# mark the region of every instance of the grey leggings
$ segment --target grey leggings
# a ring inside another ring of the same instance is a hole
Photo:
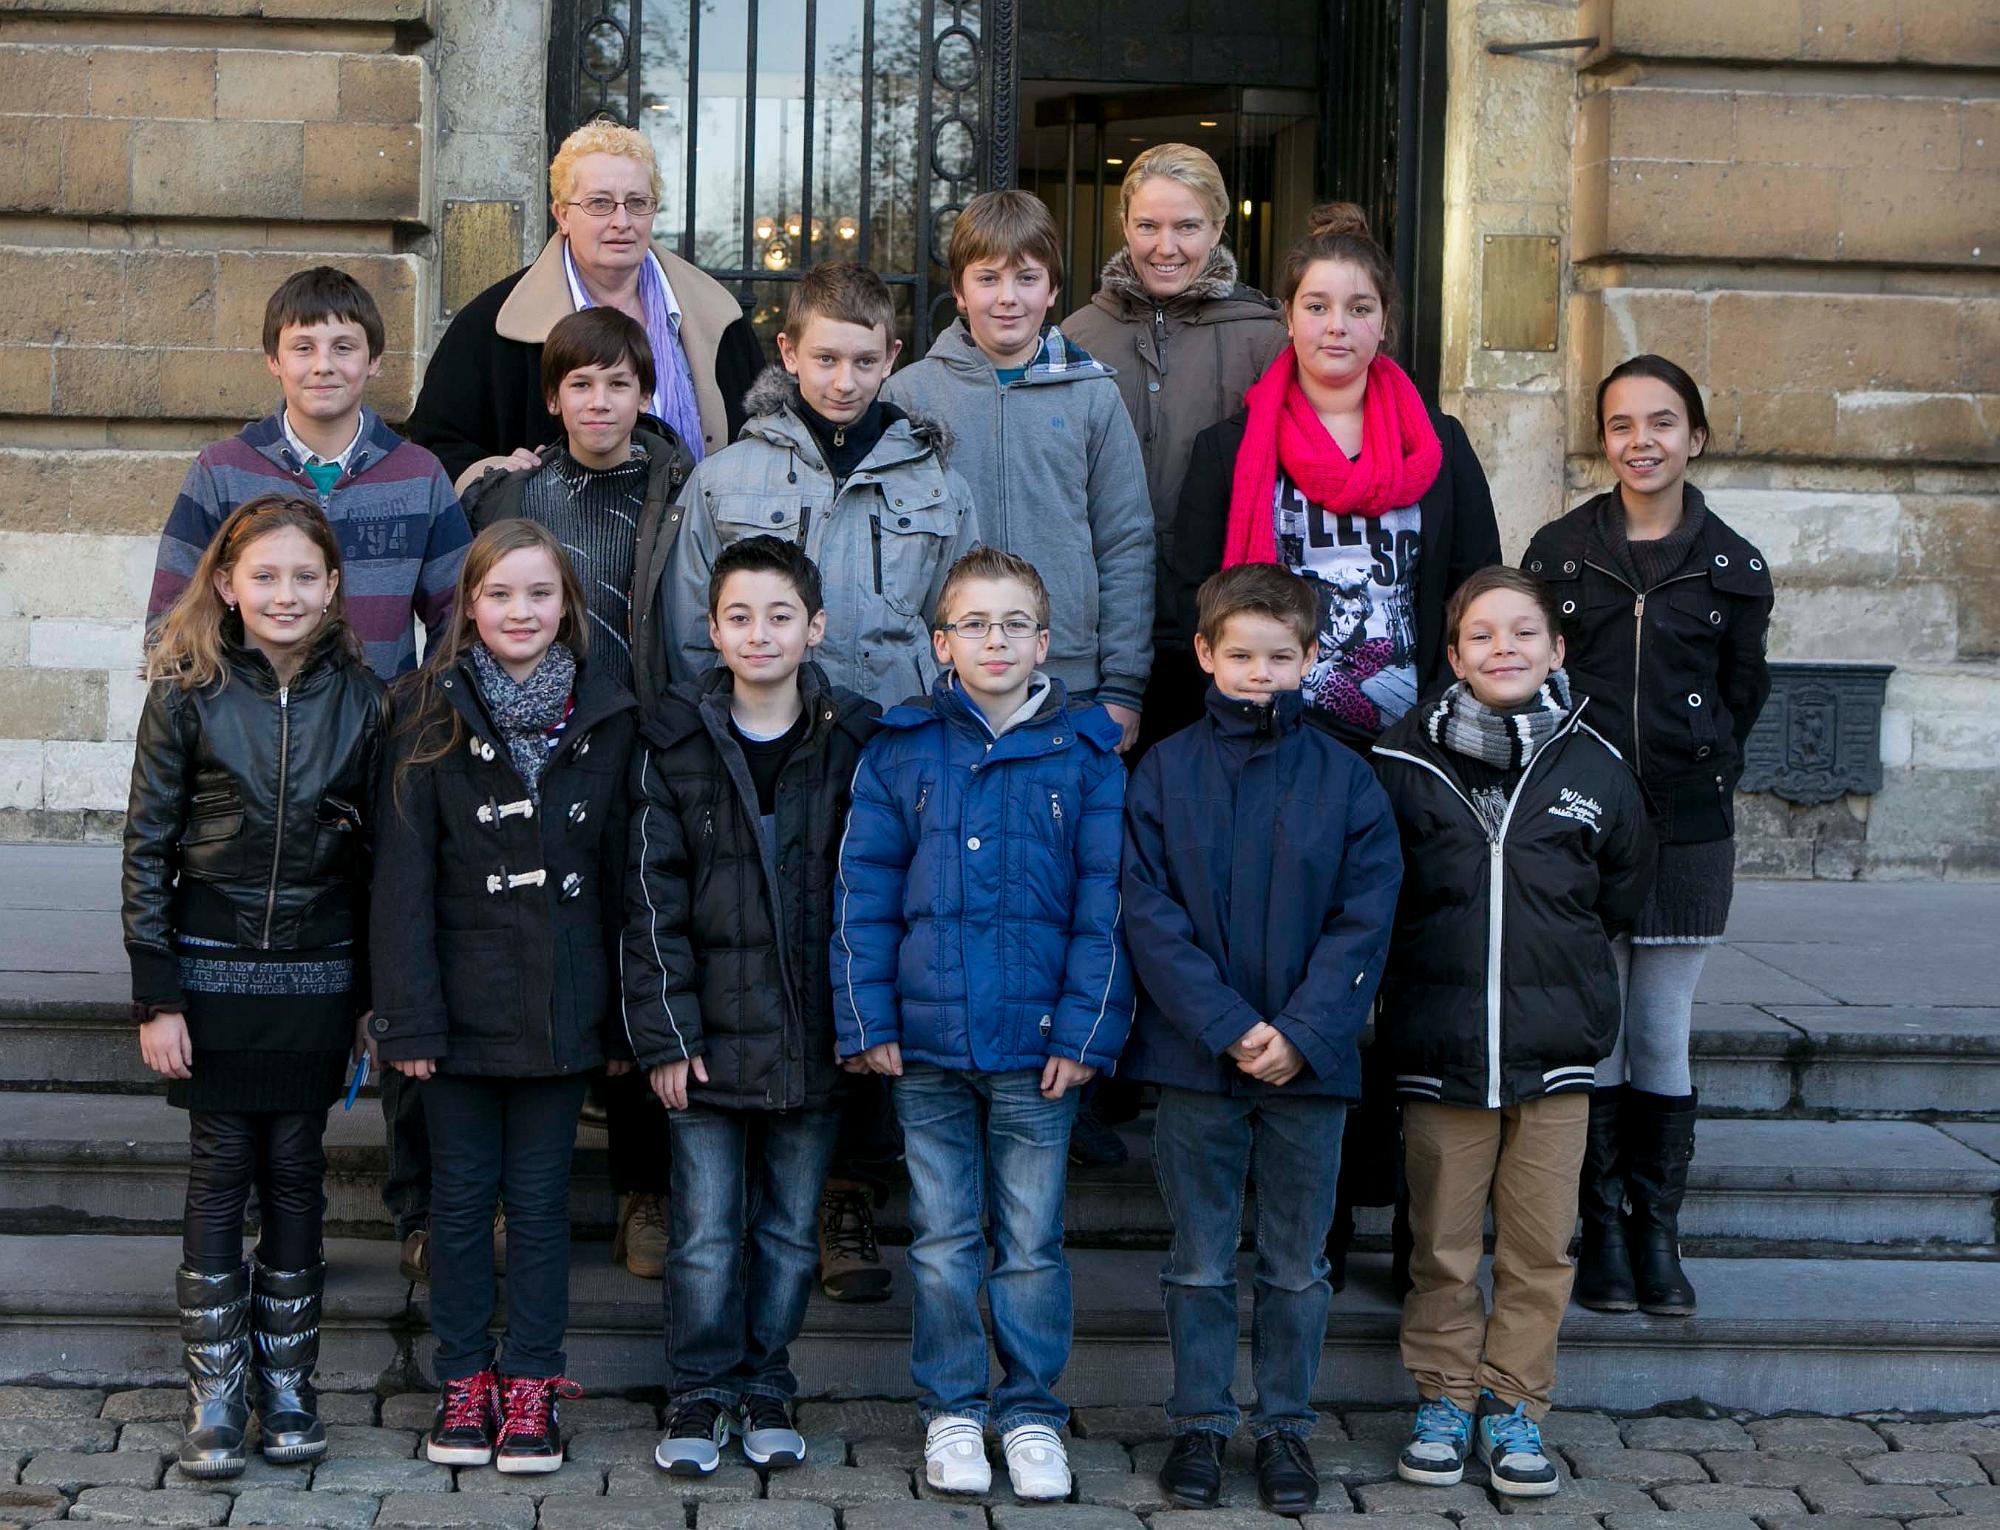
[[[1663,1096],[1682,1098],[1692,1091],[1689,1058],[1691,1011],[1695,990],[1709,949],[1708,945],[1636,945],[1626,936],[1612,943],[1624,1000],[1621,1033],[1611,1054],[1597,1065],[1596,1082],[1599,1087],[1615,1087],[1629,1082],[1634,1088]]]

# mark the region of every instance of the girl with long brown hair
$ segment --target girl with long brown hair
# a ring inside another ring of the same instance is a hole
[[[248,501],[223,523],[149,647],[144,672],[152,682],[139,725],[124,846],[123,920],[142,1055],[190,1118],[190,1168],[177,1287],[189,1394],[179,1469],[202,1479],[240,1475],[250,1407],[261,1412],[261,1451],[274,1463],[317,1459],[327,1447],[312,1385],[325,1269],[321,1247],[325,1114],[365,1046],[367,854],[385,725],[381,683],[363,665],[342,606],[340,546],[323,515],[309,500],[273,495]],[[243,1267],[242,1222],[251,1184],[257,1186],[262,1227],[251,1269]]]
[[[384,1061],[421,1087],[432,1146],[431,1315],[441,1396],[424,1451],[433,1463],[495,1466],[503,1473],[552,1473],[563,1461],[558,1399],[575,1391],[564,1378],[570,1238],[568,1184],[576,1121],[592,1073],[631,1067],[615,998],[626,845],[626,774],[637,732],[633,697],[588,659],[585,597],[558,541],[536,521],[509,518],[475,537],[461,571],[453,621],[418,672],[400,683],[382,790],[386,809],[372,914],[378,973],[373,1034]],[[508,1316],[504,1360],[488,1332],[494,1305],[493,1217],[505,1199]]]

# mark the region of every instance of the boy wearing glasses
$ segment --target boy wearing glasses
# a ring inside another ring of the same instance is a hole
[[[984,1494],[991,1486],[983,1434],[989,1422],[1000,1437],[1014,1492],[1023,1499],[1066,1498],[1071,1480],[1061,1433],[1069,1412],[1053,1393],[1071,1348],[1071,1290],[1062,1244],[1065,1159],[1080,1086],[1116,1062],[1132,1017],[1132,978],[1118,923],[1123,785],[1119,724],[1099,705],[1072,707],[1063,681],[1039,672],[1050,648],[1050,598],[1035,567],[1015,555],[979,546],[950,568],[939,599],[933,643],[943,673],[927,698],[892,708],[862,755],[836,877],[832,963],[837,1049],[845,1067],[889,1077],[911,1180],[911,1270],[916,1289],[912,1366],[927,1427],[925,1477],[933,1491]],[[984,1284],[1003,1376],[989,1395],[987,1339],[978,1304]],[[988,1276],[982,1214],[991,1217],[995,1264]]]

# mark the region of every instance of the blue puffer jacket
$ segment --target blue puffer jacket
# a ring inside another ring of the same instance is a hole
[[[832,967],[838,1052],[844,1058],[885,1042],[899,1042],[904,1058],[967,1071],[1002,1072],[1041,1067],[1052,1054],[1112,1070],[1129,1032],[1133,1003],[1131,968],[1119,927],[1121,834],[1125,771],[1115,752],[1121,729],[1100,706],[1070,711],[1061,681],[1050,682],[1037,712],[996,737],[947,673],[928,697],[889,710],[859,763],[836,880]]]
[[[1153,747],[1135,770],[1128,805],[1124,881],[1126,919],[1143,993],[1124,1076],[1207,1093],[1250,1095],[1275,1092],[1240,1072],[1225,1050],[1259,1021],[1269,1021],[1303,1054],[1307,1067],[1280,1092],[1357,1099],[1361,1094],[1359,1039],[1384,969],[1403,871],[1396,819],[1366,762],[1304,717],[1300,692],[1280,692],[1268,708],[1226,698],[1211,685],[1204,718]]]

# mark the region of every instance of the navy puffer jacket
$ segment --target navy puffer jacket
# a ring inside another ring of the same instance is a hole
[[[1359,1041],[1384,968],[1404,865],[1390,803],[1363,760],[1305,717],[1300,692],[1280,692],[1268,707],[1229,698],[1210,686],[1204,718],[1149,750],[1135,771],[1128,802],[1124,883],[1128,932],[1142,987],[1139,1016],[1127,1054],[1126,1077],[1207,1093],[1360,1098]],[[1277,1090],[1243,1075],[1225,1050],[1260,1021],[1270,1022],[1302,1053],[1308,1069]]]
[[[831,954],[838,1051],[842,1058],[893,1040],[906,1058],[966,1071],[1003,1072],[1042,1067],[1049,1056],[1064,1056],[1107,1071],[1117,1064],[1134,1007],[1131,970],[1120,930],[1119,878],[1125,770],[1115,751],[1121,729],[1100,706],[1070,709],[1061,681],[1050,681],[1039,710],[997,737],[947,673],[927,698],[891,709],[865,750],[854,783],[850,821],[840,856]]]

